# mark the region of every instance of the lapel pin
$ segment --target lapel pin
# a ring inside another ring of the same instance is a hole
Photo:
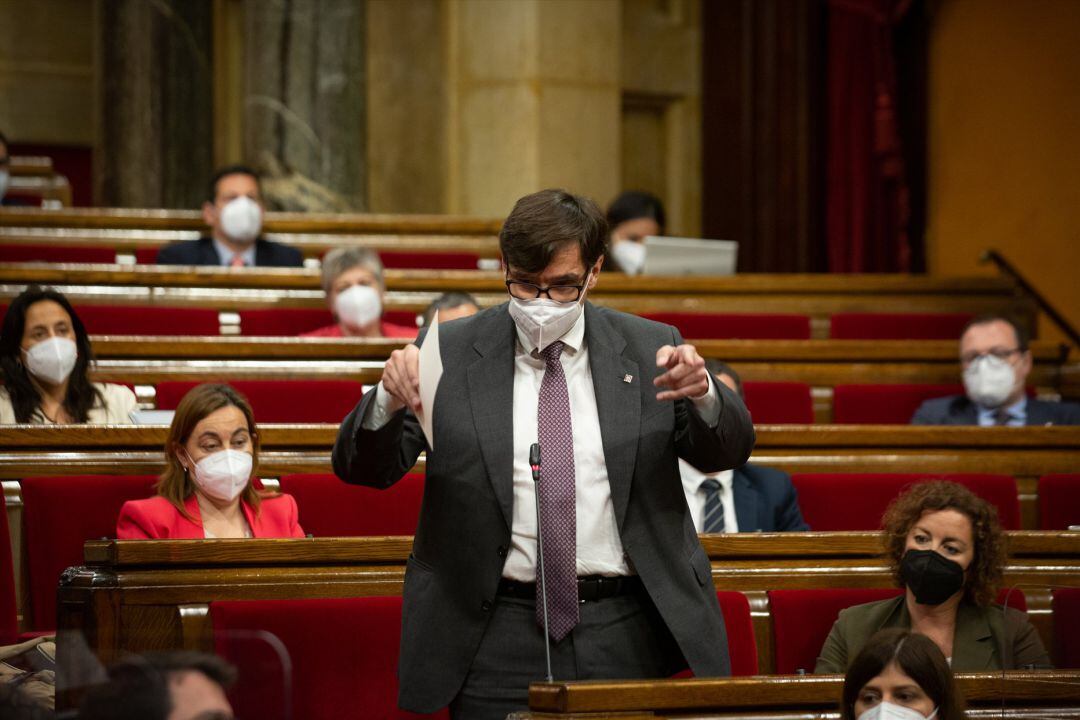
[[[628,383],[628,384],[632,382],[633,376],[629,374],[625,374],[622,379],[624,383]]]

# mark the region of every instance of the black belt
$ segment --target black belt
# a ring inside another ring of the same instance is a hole
[[[643,587],[639,576],[617,576],[613,577],[599,576],[586,576],[577,578],[579,602],[585,602],[594,601],[637,592]],[[504,578],[500,581],[497,594],[521,599],[536,600],[536,582],[521,582]]]

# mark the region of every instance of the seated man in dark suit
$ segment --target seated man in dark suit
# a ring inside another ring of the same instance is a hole
[[[926,400],[912,416],[912,425],[1032,426],[1059,425],[1080,425],[1080,404],[1043,401],[1026,397],[1026,381],[1033,365],[1026,330],[1012,319],[999,315],[982,315],[970,321],[961,336],[960,353],[966,394]]]
[[[202,208],[203,219],[211,229],[211,236],[167,246],[158,253],[157,263],[163,265],[200,265],[234,267],[303,267],[303,256],[299,250],[261,237],[262,221],[264,210],[259,179],[254,170],[245,166],[234,165],[223,168],[216,172],[209,185],[207,199]]]
[[[788,474],[779,470],[749,463],[728,471],[706,475],[680,458],[680,470],[686,498],[697,532],[780,532],[809,530],[798,505],[796,490]],[[719,382],[744,398],[742,383],[736,372],[725,363],[714,360],[706,360],[706,367]]]

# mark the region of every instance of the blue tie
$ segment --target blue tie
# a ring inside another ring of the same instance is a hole
[[[703,528],[703,533],[725,533],[725,526],[724,507],[721,498],[721,484],[717,479],[709,477],[703,480],[700,486],[705,489],[706,493]]]

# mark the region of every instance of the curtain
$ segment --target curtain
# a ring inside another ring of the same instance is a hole
[[[827,37],[826,232],[830,272],[909,272],[912,268],[909,191],[902,154],[897,111],[898,94],[892,30],[910,7],[910,0],[829,0]]]

